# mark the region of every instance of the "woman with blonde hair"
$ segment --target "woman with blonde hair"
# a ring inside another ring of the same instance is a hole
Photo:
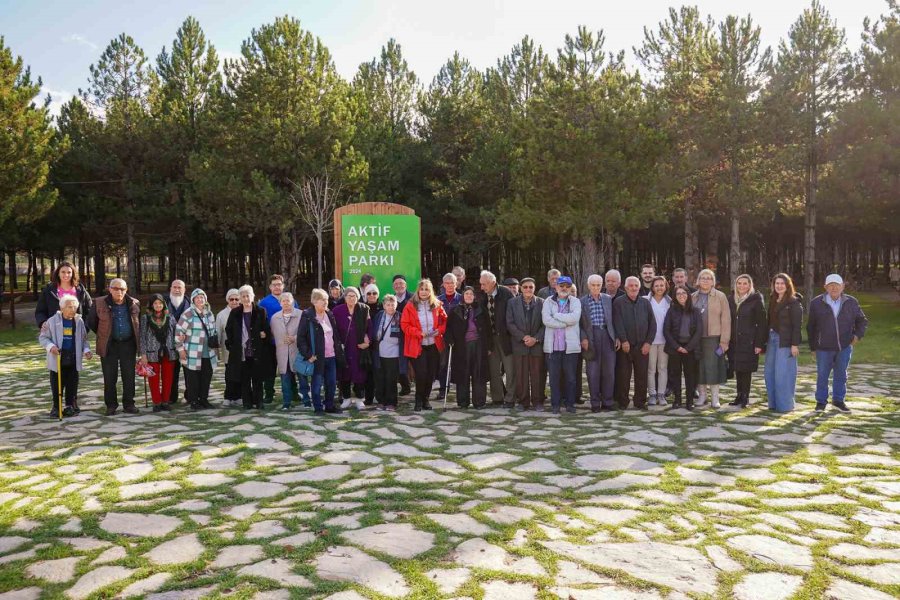
[[[768,340],[764,375],[768,399],[768,409],[780,412],[790,412],[794,407],[794,398],[797,375],[797,360],[801,339],[802,305],[796,294],[792,279],[786,273],[779,273],[773,278],[768,317]]]
[[[439,370],[440,354],[445,346],[444,339],[447,323],[447,316],[442,304],[435,294],[432,282],[428,279],[422,279],[403,311],[401,318],[401,329],[404,335],[404,355],[413,361],[416,379],[415,410],[430,410],[429,397],[432,386]]]
[[[702,333],[700,343],[700,360],[698,381],[700,392],[696,407],[705,406],[708,396],[711,400],[711,406],[716,409],[720,407],[719,392],[720,386],[727,380],[727,371],[725,355],[728,350],[731,338],[731,313],[727,297],[720,291],[715,289],[716,280],[714,272],[709,269],[704,269],[698,274],[697,289],[692,296],[693,306],[700,310],[702,321]]]
[[[764,301],[762,295],[755,290],[752,278],[745,273],[736,278],[733,288],[733,293],[728,297],[732,320],[732,338],[728,353],[728,373],[730,378],[733,374],[736,381],[737,393],[735,400],[730,405],[744,407],[748,406],[752,373],[758,370],[760,354],[765,352],[768,329]]]

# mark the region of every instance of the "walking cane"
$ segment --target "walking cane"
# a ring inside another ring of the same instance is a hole
[[[61,354],[57,352],[57,372],[58,394],[58,420],[62,422],[63,416],[63,392],[61,382]]]
[[[446,409],[447,401],[447,397],[449,393],[449,385],[451,369],[453,345],[450,345],[448,353],[447,374],[445,385],[445,391],[443,405],[443,409]]]

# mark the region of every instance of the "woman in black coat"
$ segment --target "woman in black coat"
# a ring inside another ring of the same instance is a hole
[[[313,289],[311,296],[312,307],[303,311],[297,332],[298,354],[305,360],[313,363],[314,367],[311,383],[311,393],[315,414],[320,415],[326,413],[340,413],[341,409],[335,403],[335,392],[338,367],[345,364],[345,356],[341,337],[338,331],[335,317],[328,308],[328,294],[323,289]],[[325,389],[324,406],[322,395],[323,384]],[[326,333],[329,337],[331,343],[326,345]]]
[[[51,282],[40,293],[35,311],[35,319],[37,327],[40,328],[44,322],[57,313],[60,309],[60,295],[72,295],[76,297],[79,303],[76,313],[86,318],[92,306],[92,299],[89,293],[80,282],[76,267],[70,261],[62,261],[55,270],[51,278]]]
[[[477,410],[485,405],[487,396],[487,382],[489,377],[488,346],[491,340],[489,319],[486,311],[481,304],[476,302],[474,289],[468,285],[462,293],[462,302],[452,309],[448,317],[446,340],[452,346],[451,379],[457,386],[457,403],[460,408],[468,408],[470,401]]]
[[[729,405],[746,407],[749,402],[751,375],[758,370],[760,355],[765,352],[768,333],[767,315],[762,295],[755,290],[752,278],[748,275],[742,274],[735,279],[734,293],[728,297],[732,319],[732,334],[728,352],[728,371],[729,377],[733,374],[736,380],[737,396]]]
[[[669,383],[673,392],[673,409],[680,408],[682,403],[681,388],[682,371],[684,375],[686,407],[689,411],[693,409],[694,396],[699,376],[699,364],[701,352],[700,342],[703,331],[702,316],[698,308],[693,307],[691,294],[686,286],[677,286],[674,292],[674,301],[666,314],[663,327],[663,332],[665,339],[665,350],[669,357],[668,367],[670,376]]]
[[[226,342],[229,353],[228,366],[225,376],[240,382],[243,409],[256,408],[263,409],[263,383],[265,379],[272,376],[275,368],[274,347],[271,342],[272,336],[265,309],[254,302],[254,293],[251,286],[245,285],[239,289],[241,306],[231,311],[226,324]]]

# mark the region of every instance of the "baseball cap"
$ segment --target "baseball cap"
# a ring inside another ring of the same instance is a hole
[[[572,285],[573,284],[573,280],[568,276],[560,276],[557,281],[557,285],[566,284]]]
[[[835,283],[843,286],[844,282],[842,278],[839,274],[833,274],[828,275],[825,280],[825,284],[826,286],[830,284]]]

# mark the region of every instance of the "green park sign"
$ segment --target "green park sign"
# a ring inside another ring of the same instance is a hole
[[[421,276],[421,235],[420,218],[413,214],[344,214],[341,218],[340,232],[341,244],[341,272],[344,285],[357,285],[362,274],[367,273],[374,275],[381,294],[391,293],[391,283],[395,274],[404,274],[412,289]]]

